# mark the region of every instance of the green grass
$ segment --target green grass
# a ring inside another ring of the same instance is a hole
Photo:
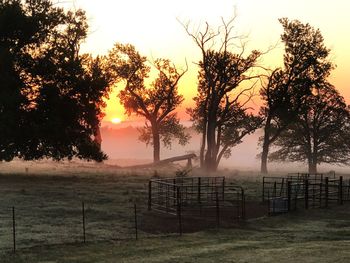
[[[218,229],[185,235],[181,237],[167,237],[142,239],[138,241],[109,242],[89,243],[85,245],[79,244],[48,246],[22,250],[15,255],[7,254],[3,256],[4,262],[350,262],[350,206],[346,205],[341,207],[306,211],[280,216],[253,220],[248,222],[239,229]]]
[[[250,220],[238,228],[224,229],[214,229],[191,234],[186,234],[182,237],[174,236],[154,236],[141,232],[139,241],[132,240],[134,236],[133,223],[133,203],[136,202],[140,210],[146,209],[147,183],[153,172],[121,171],[116,175],[106,174],[101,171],[97,175],[82,173],[72,174],[68,176],[36,175],[0,175],[0,262],[152,262],[350,262],[350,204],[324,209],[317,209],[298,212],[280,216]],[[260,196],[259,178],[235,176],[229,179],[244,186],[252,200]],[[11,206],[16,206],[17,243],[18,250],[15,256],[11,251],[12,240],[11,231]],[[82,244],[81,217],[81,201],[85,201],[87,222],[87,244]]]

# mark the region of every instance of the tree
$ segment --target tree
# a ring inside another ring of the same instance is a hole
[[[156,59],[152,66],[157,70],[158,74],[157,78],[147,87],[144,82],[148,79],[151,68],[147,63],[146,57],[142,56],[136,51],[134,46],[128,45],[116,44],[107,57],[108,67],[116,82],[125,81],[125,88],[120,92],[119,97],[128,115],[133,114],[144,117],[146,121],[144,127],[140,129],[140,140],[146,143],[153,145],[153,161],[157,163],[160,159],[160,141],[162,140],[165,146],[170,147],[173,139],[178,139],[180,144],[185,145],[190,137],[185,132],[184,126],[180,124],[179,119],[174,111],[183,101],[183,96],[178,93],[178,82],[187,70],[179,72],[173,64],[167,59]]]
[[[262,138],[261,173],[267,173],[267,163],[270,146],[276,141],[281,134],[289,125],[293,123],[300,113],[302,106],[306,103],[305,99],[310,96],[313,85],[323,81],[329,74],[333,66],[327,59],[329,54],[329,49],[326,48],[323,42],[323,38],[319,30],[316,30],[308,24],[303,24],[296,20],[290,21],[285,18],[279,20],[284,29],[281,39],[285,46],[284,63],[283,69],[275,69],[268,77],[267,82],[260,92],[264,105],[260,108],[260,113],[264,120],[264,134]]]
[[[29,1],[9,0],[0,2],[0,28],[0,51],[1,61],[0,68],[1,88],[0,111],[0,129],[2,136],[0,140],[0,160],[12,160],[15,156],[27,160],[31,159],[52,158],[57,160],[76,157],[101,161],[107,157],[102,153],[99,146],[94,140],[94,135],[97,131],[102,117],[103,97],[107,95],[109,84],[108,76],[102,70],[101,62],[98,58],[94,59],[90,56],[79,54],[80,43],[86,38],[88,28],[84,11],[66,12],[60,8],[56,7],[48,0]]]
[[[255,50],[244,58],[244,45],[239,53],[233,53],[228,49],[235,45],[234,40],[240,37],[232,36],[234,18],[227,22],[222,19],[222,25],[216,32],[207,24],[202,32],[194,34],[190,32],[188,25],[184,25],[186,31],[191,38],[195,41],[201,52],[202,58],[198,65],[199,67],[197,95],[194,99],[195,103],[195,108],[188,110],[196,127],[202,134],[200,153],[200,158],[201,166],[209,171],[216,171],[222,156],[229,156],[231,148],[241,142],[244,136],[251,133],[260,126],[261,120],[259,117],[247,113],[246,103],[251,99],[253,86],[249,86],[245,88],[241,88],[241,83],[259,77],[251,74],[252,67],[254,68],[261,53]],[[215,50],[215,41],[219,41],[220,45]]]
[[[307,102],[298,116],[298,119],[284,131],[276,141],[275,145],[280,148],[269,156],[273,160],[283,161],[287,160],[292,161],[307,161],[310,174],[317,173],[317,165],[321,163],[338,164],[349,164],[350,156],[350,109],[346,104],[344,99],[332,85],[327,82],[323,82],[313,88],[312,95],[307,98]]]

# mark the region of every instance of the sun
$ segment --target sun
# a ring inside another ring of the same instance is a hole
[[[111,122],[115,124],[118,124],[122,122],[122,120],[120,118],[116,117],[115,117],[111,119]]]

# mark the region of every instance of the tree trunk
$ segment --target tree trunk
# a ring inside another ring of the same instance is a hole
[[[207,124],[205,123],[203,128],[201,141],[200,150],[200,157],[199,155],[200,161],[200,168],[204,168],[205,167],[204,158],[206,142],[207,128]]]
[[[155,163],[160,161],[160,136],[157,124],[152,124],[152,128],[153,144],[153,162]]]
[[[261,174],[268,174],[267,164],[268,154],[268,146],[267,148],[264,144],[263,146],[263,149],[261,157]]]
[[[314,142],[313,152],[312,153],[311,163],[309,165],[309,174],[316,174],[317,172],[317,147]]]
[[[268,172],[267,165],[268,157],[270,142],[269,137],[270,139],[271,116],[268,116],[266,122],[264,130],[264,137],[262,150],[261,161],[261,173],[263,174],[267,174]]]
[[[225,152],[228,148],[228,147],[226,144],[221,150],[217,157],[216,164],[216,169],[217,169],[222,158]]]
[[[310,161],[308,166],[309,166],[308,170],[309,168],[309,174],[316,174],[317,172],[317,163],[311,162]]]
[[[209,171],[216,171],[216,154],[215,156],[216,148],[216,136],[215,132],[216,128],[216,121],[215,114],[213,117],[213,115],[208,118],[207,141],[207,151],[205,157],[205,168]]]

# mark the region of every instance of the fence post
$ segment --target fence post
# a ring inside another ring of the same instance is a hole
[[[319,206],[322,207],[322,203],[323,197],[322,199],[323,184],[323,178],[321,174],[320,189],[319,193],[320,191],[319,197]]]
[[[198,184],[197,195],[198,203],[201,203],[201,179],[202,178],[198,177]]]
[[[245,220],[245,196],[244,189],[242,189],[241,192],[242,201],[241,210],[242,210],[241,212],[242,220]]]
[[[297,209],[298,197],[300,185],[299,181],[297,184],[296,182],[297,187],[295,192],[294,205],[294,210],[296,211]]]
[[[182,235],[182,218],[181,203],[181,199],[179,187],[177,187],[177,211],[178,217],[179,229],[179,233],[181,237]]]
[[[287,184],[287,194],[288,202],[287,204],[288,208],[288,212],[291,211],[291,181],[288,181]]]
[[[343,178],[341,175],[339,178],[339,191],[338,189],[339,194],[338,201],[339,199],[338,203],[341,205],[343,205]]]
[[[13,238],[13,252],[16,253],[16,231],[15,216],[15,207],[12,207],[12,222]]]
[[[268,215],[270,215],[270,193],[268,189],[267,194],[268,208]]]
[[[263,178],[263,182],[262,186],[263,184],[262,193],[262,202],[266,201],[265,200],[265,175]]]
[[[177,195],[176,188],[177,190],[176,185],[176,180],[174,177],[173,182],[173,196],[174,204],[173,204],[175,208],[177,205]]]
[[[218,190],[217,188],[215,193],[216,197],[216,219],[217,227],[221,226],[220,225],[220,219],[219,204]]]
[[[151,205],[152,193],[152,184],[151,186],[152,182],[150,181],[149,180],[148,189],[148,208],[149,212],[151,209],[151,207],[152,203]]]
[[[326,209],[328,207],[329,191],[329,178],[327,177],[325,177],[325,205]]]
[[[198,185],[197,196],[199,207],[199,212],[201,216],[202,214],[202,210],[201,195],[201,177],[198,177]]]
[[[83,243],[86,243],[86,239],[85,226],[85,206],[83,201],[82,204],[82,215],[83,231]]]
[[[305,209],[308,209],[309,207],[309,183],[308,179],[305,179],[304,182],[304,193],[305,205]]]
[[[276,198],[277,184],[276,180],[274,183],[273,194],[273,198]]]
[[[222,201],[226,200],[225,199],[225,177],[223,178],[222,193]]]
[[[283,195],[284,182],[285,178],[282,178],[281,189],[280,187],[280,192],[279,196],[282,197]]]
[[[137,215],[137,211],[136,202],[134,205],[134,213],[135,229],[135,235],[137,241],[138,239],[138,230]]]

